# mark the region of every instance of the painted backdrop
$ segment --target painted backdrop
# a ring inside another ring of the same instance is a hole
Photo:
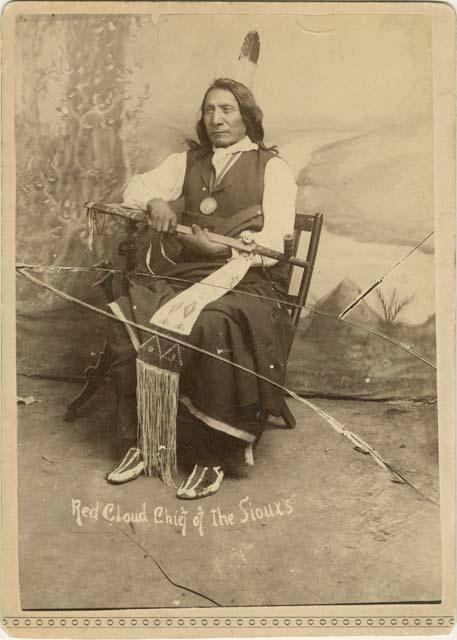
[[[185,150],[185,138],[192,137],[202,94],[214,77],[234,75],[241,43],[248,30],[257,29],[262,44],[253,90],[264,112],[267,142],[277,144],[283,157],[290,163],[299,186],[296,210],[306,213],[324,212],[325,224],[308,305],[337,316],[357,295],[404,258],[413,247],[433,231],[433,192],[431,34],[428,16],[415,15],[363,16],[154,15],[28,16],[17,19],[16,75],[17,261],[48,265],[90,265],[106,257],[115,261],[119,230],[111,224],[89,252],[83,203],[88,200],[118,201],[130,176],[152,168],[172,151]],[[435,377],[433,369],[395,345],[368,332],[306,310],[299,329],[289,365],[289,386],[298,392],[368,397],[435,398]],[[102,344],[105,322],[18,278],[18,371],[75,376]],[[381,332],[434,361],[435,355],[433,236],[399,265],[347,318]],[[44,273],[41,277],[70,293],[103,305],[103,298],[91,286],[93,275]]]

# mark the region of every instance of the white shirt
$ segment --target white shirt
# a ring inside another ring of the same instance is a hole
[[[267,163],[265,168],[263,201],[264,225],[263,229],[255,234],[255,240],[258,244],[283,252],[283,237],[294,232],[295,204],[297,189],[293,175],[287,163],[275,155]],[[124,204],[145,208],[148,201],[153,198],[160,198],[168,202],[178,199],[182,193],[187,161],[187,152],[170,154],[157,168],[145,173],[133,176],[123,194]],[[247,137],[227,148],[214,148],[212,163],[218,180],[221,170],[227,163],[229,156],[235,156],[232,166],[241,156],[243,152],[258,148],[257,144],[253,142]],[[254,263],[270,265],[277,263],[271,259],[256,257]]]

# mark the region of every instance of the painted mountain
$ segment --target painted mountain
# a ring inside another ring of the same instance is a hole
[[[423,117],[409,122],[402,122],[324,145],[312,152],[310,161],[298,172],[297,181],[299,188],[297,208],[305,213],[325,212],[326,229],[332,233],[350,236],[362,242],[382,242],[388,244],[414,245],[424,238],[433,228],[433,210],[432,169],[433,147],[429,117]]]
[[[390,340],[395,340],[431,361],[435,362],[435,315],[430,316],[426,322],[420,325],[405,324],[399,321],[388,324],[384,318],[363,301],[346,316],[348,323],[334,318],[360,294],[361,289],[348,279],[344,279],[329,294],[318,300],[314,307],[315,311],[299,324],[289,361],[287,383],[289,388],[303,395],[320,395],[354,397],[375,399],[404,398],[415,400],[430,400],[436,398],[436,380],[435,369]],[[385,337],[373,334],[370,330],[382,333]]]

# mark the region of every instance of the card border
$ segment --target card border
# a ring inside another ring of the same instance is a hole
[[[414,633],[429,634],[437,629],[448,630],[454,625],[455,597],[455,291],[455,95],[455,12],[451,6],[440,2],[363,2],[359,3],[315,2],[240,2],[135,2],[103,2],[18,2],[7,5],[3,12],[3,67],[2,126],[4,141],[2,150],[3,166],[2,187],[3,219],[2,288],[3,315],[2,404],[3,408],[2,453],[3,458],[2,489],[3,536],[2,555],[4,578],[3,625],[10,635],[25,637],[85,637],[84,629],[92,638],[95,630],[100,637],[125,637],[128,629],[130,636],[169,637],[244,635],[333,635],[364,634],[369,629],[376,629],[377,635]],[[14,141],[14,20],[19,14],[136,13],[150,13],[152,6],[159,13],[238,13],[297,13],[318,14],[330,11],[340,14],[426,14],[432,21],[432,41],[434,100],[434,179],[435,197],[438,399],[443,579],[443,595],[441,604],[339,605],[223,608],[220,615],[214,616],[215,609],[198,609],[198,615],[191,615],[195,609],[165,610],[132,610],[89,612],[61,612],[54,610],[40,614],[21,610],[19,600],[17,543],[16,384],[11,375],[15,361],[15,318],[14,257],[15,219],[7,213],[15,208]]]

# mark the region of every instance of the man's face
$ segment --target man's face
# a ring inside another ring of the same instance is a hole
[[[203,113],[204,122],[208,136],[215,147],[226,147],[234,144],[245,137],[246,133],[246,128],[241,115],[237,101],[233,94],[229,91],[224,89],[213,89],[208,93],[205,103]]]

